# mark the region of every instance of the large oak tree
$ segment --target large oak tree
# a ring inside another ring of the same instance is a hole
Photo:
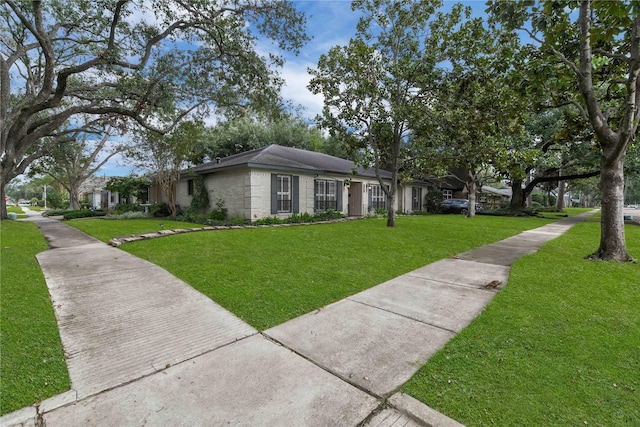
[[[550,2],[502,0],[489,1],[489,10],[495,19],[504,25],[522,31],[530,41],[528,85],[533,90],[540,90],[549,95],[557,106],[573,104],[590,123],[596,136],[596,143],[600,153],[600,186],[602,194],[601,235],[599,248],[590,256],[596,259],[626,261],[632,260],[626,250],[623,217],[624,164],[627,151],[637,136],[640,98],[640,1],[563,0]]]
[[[307,39],[304,31],[305,17],[287,0],[51,0],[47,1],[5,0],[0,5],[0,122],[0,218],[6,218],[4,187],[13,178],[23,173],[32,161],[40,157],[54,145],[67,142],[85,125],[76,118],[80,115],[93,117],[95,121],[119,126],[124,121],[150,129],[158,127],[158,123],[174,123],[190,113],[210,113],[205,107],[215,107],[215,113],[229,115],[248,106],[278,109],[281,80],[272,68],[283,63],[281,54],[260,55],[255,47],[258,35],[271,39],[279,48],[296,52]]]

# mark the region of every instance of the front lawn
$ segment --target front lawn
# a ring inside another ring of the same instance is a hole
[[[29,216],[27,215],[26,215],[21,207],[16,205],[7,205],[7,213],[15,213],[17,219],[27,218]]]
[[[578,224],[561,237],[548,243],[539,252],[520,259],[513,265],[508,283],[481,315],[434,356],[401,390],[470,427],[487,425],[552,426],[640,426],[640,265],[588,261],[583,257],[596,249],[599,238],[599,218],[592,218],[586,223]],[[626,239],[629,253],[640,258],[640,226],[626,226]]]
[[[165,220],[161,218],[157,219],[132,219],[120,220],[99,218],[82,218],[64,222],[66,224],[72,226],[106,243],[116,237],[157,232],[161,230],[192,228],[201,228],[206,226],[202,224],[191,223],[180,221]]]
[[[362,219],[342,223],[253,229],[244,229],[191,233],[126,244],[120,248],[161,266],[260,330],[266,329],[433,262],[550,222],[540,218],[513,218],[480,216],[472,220],[459,215],[430,215],[432,216],[398,217],[396,229],[388,229],[385,219]],[[84,219],[68,223],[94,235],[94,231],[110,227],[111,235],[99,233],[102,240],[108,240],[116,234],[130,234],[130,229],[125,232],[128,221],[111,221],[99,219]]]
[[[34,223],[3,220],[0,224],[0,248],[1,252],[0,273],[0,388],[0,414],[8,413],[70,389],[70,383],[56,322],[47,287],[35,255],[49,247]]]

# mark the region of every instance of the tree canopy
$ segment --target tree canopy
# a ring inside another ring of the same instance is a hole
[[[592,257],[599,259],[625,261],[632,260],[626,251],[623,216],[624,164],[627,151],[636,138],[640,119],[640,0],[624,1],[564,0],[549,2],[522,0],[490,0],[488,9],[493,19],[505,27],[523,32],[529,41],[526,66],[522,71],[523,85],[546,96],[538,99],[550,99],[549,107],[573,105],[590,124],[595,135],[595,144],[600,153],[600,186],[602,193],[601,238],[599,247]]]
[[[153,0],[143,1],[125,0],[28,1],[4,0],[0,6],[3,36],[0,45],[0,187],[1,195],[7,182],[25,171],[31,162],[46,153],[52,146],[73,140],[73,132],[98,133],[105,122],[117,127],[135,126],[164,131],[187,115],[213,113],[232,116],[248,108],[274,111],[281,107],[279,93],[282,82],[274,68],[283,64],[283,58],[276,49],[297,52],[307,39],[304,29],[306,18],[287,0]],[[259,34],[272,40],[277,48],[266,57],[257,52],[256,41]],[[1,197],[1,217],[6,218],[5,197]]]
[[[356,36],[345,46],[336,46],[320,57],[317,68],[309,71],[313,77],[308,86],[313,93],[323,93],[325,100],[320,123],[351,146],[352,151],[360,151],[361,156],[359,162],[375,168],[382,189],[386,195],[388,214],[387,226],[395,226],[394,210],[399,174],[404,157],[403,144],[410,130],[408,124],[411,109],[425,94],[416,91],[422,80],[428,81],[432,76],[435,63],[434,52],[427,49],[424,42],[429,20],[442,3],[438,0],[428,0],[417,2],[399,2],[391,0],[354,0],[352,4],[352,10],[359,10],[363,15],[358,23]],[[384,167],[392,172],[391,184],[388,188],[380,177],[379,170]]]

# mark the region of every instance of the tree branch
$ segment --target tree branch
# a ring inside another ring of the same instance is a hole
[[[600,170],[596,170],[598,171],[593,171],[579,174],[575,174],[562,176],[555,176],[537,177],[532,180],[523,190],[526,195],[530,193],[537,184],[545,182],[559,181],[562,180],[567,181],[571,180],[588,178],[600,175]]]

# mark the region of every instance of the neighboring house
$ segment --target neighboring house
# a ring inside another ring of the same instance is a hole
[[[230,217],[242,217],[253,220],[271,216],[286,217],[296,213],[313,213],[330,210],[339,211],[349,216],[363,216],[378,209],[386,209],[386,197],[373,170],[356,166],[353,162],[321,153],[274,145],[214,160],[183,172],[177,185],[176,194],[177,203],[183,209],[190,206],[194,188],[194,175],[202,175],[208,192],[211,208],[215,207],[218,200],[223,200]],[[399,186],[396,209],[405,212],[421,210],[428,182],[416,181],[410,185]],[[155,184],[150,191],[151,203],[165,201]],[[380,170],[382,181],[389,185],[392,173]]]
[[[484,185],[481,188],[479,195],[479,200],[483,203],[485,208],[496,209],[509,205],[512,195],[512,188],[496,188]]]
[[[465,186],[466,170],[462,168],[455,168],[450,170],[449,176],[438,178],[434,177],[429,179],[433,186],[439,190],[442,193],[443,199],[462,198],[467,198],[467,191]]]
[[[97,209],[112,209],[121,202],[120,197],[118,192],[112,192],[105,189],[110,177],[102,176],[103,177],[93,176],[87,179],[80,187],[79,200],[82,205],[87,201],[88,206]]]

